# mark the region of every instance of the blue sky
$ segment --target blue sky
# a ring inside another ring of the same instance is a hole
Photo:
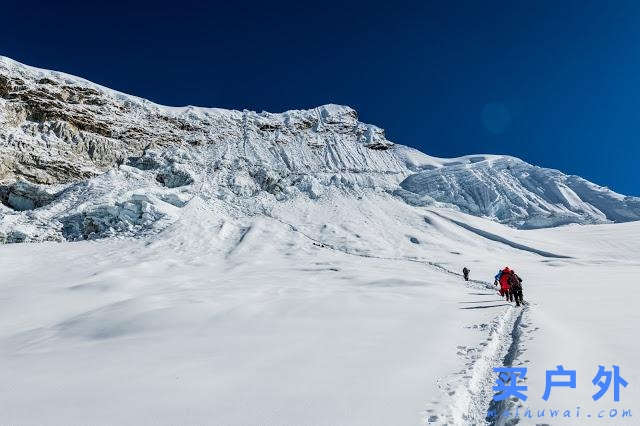
[[[495,153],[515,155],[537,165],[560,169],[629,195],[640,195],[640,142],[640,1],[416,2],[236,2],[139,2],[135,3],[19,1],[3,2],[0,53],[33,66],[60,70],[167,105],[194,105],[276,112],[294,108],[307,108],[327,103],[347,104],[358,110],[362,120],[385,128],[389,139],[438,156],[454,156],[476,153]]]

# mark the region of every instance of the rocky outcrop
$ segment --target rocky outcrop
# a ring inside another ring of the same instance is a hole
[[[346,106],[326,105],[308,110],[293,110],[278,114],[191,107],[167,107],[111,90],[67,74],[33,68],[0,56],[0,232],[4,241],[74,240],[113,235],[136,235],[172,217],[194,195],[225,199],[244,199],[245,204],[261,194],[268,194],[278,201],[302,194],[317,199],[327,185],[342,187],[394,185],[409,174],[404,159],[386,151],[394,146],[379,128],[360,122],[354,110]],[[141,202],[131,194],[149,196],[151,201]]]
[[[161,106],[133,96],[125,95],[66,74],[36,69],[0,56],[0,182],[19,178],[35,183],[45,184],[68,183],[89,178],[124,163],[131,157],[140,157],[147,148],[163,148],[173,146],[239,145],[251,156],[251,151],[276,150],[278,146],[290,144],[319,149],[315,156],[325,154],[336,139],[349,140],[375,150],[390,148],[393,144],[386,140],[382,130],[359,122],[355,111],[347,107],[329,105],[306,111],[291,111],[281,114],[260,113],[191,107],[175,108]],[[180,169],[158,174],[159,181],[172,185],[184,185],[189,179]],[[330,168],[339,168],[341,164],[325,164]]]

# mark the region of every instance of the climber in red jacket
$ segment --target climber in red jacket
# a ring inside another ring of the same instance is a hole
[[[505,267],[504,269],[499,271],[495,278],[494,285],[500,285],[500,295],[506,297],[506,301],[513,301],[513,296],[510,291],[509,278],[512,272],[509,267]]]

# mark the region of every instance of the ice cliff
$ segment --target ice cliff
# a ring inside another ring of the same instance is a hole
[[[64,73],[37,69],[0,56],[0,242],[89,239],[110,236],[134,236],[162,229],[166,224],[179,219],[182,207],[195,197],[211,202],[220,201],[240,215],[268,214],[271,205],[298,197],[329,205],[332,196],[364,197],[373,192],[399,197],[417,208],[430,205],[447,206],[523,229],[571,224],[622,222],[640,219],[640,198],[623,196],[575,176],[531,165],[513,157],[489,155],[475,155],[452,159],[435,158],[387,140],[382,129],[359,121],[356,111],[346,106],[326,105],[307,110],[294,110],[276,114],[194,107],[167,107],[115,91]]]

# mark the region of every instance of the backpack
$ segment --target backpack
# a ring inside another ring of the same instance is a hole
[[[522,284],[521,286],[522,279],[514,273],[512,272],[509,277],[508,280],[509,285],[511,289],[517,290],[521,290],[522,288]]]

